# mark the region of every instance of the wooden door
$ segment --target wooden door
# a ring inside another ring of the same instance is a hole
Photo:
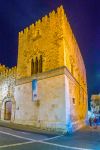
[[[12,106],[12,102],[11,101],[7,101],[5,104],[5,115],[4,119],[7,120],[11,120],[11,114]]]

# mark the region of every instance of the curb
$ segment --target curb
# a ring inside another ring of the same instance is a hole
[[[49,129],[49,130],[42,129],[36,128],[33,126],[27,125],[17,124],[10,122],[6,122],[0,121],[0,127],[4,127],[12,129],[18,131],[16,130],[20,131],[34,133],[48,135],[60,135],[63,133],[61,132],[53,131]]]

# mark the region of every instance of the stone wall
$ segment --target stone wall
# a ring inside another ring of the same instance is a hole
[[[41,73],[40,75],[34,76],[30,78],[25,78],[18,80],[17,79],[15,90],[15,99],[16,103],[15,118],[15,123],[32,125],[43,129],[49,129],[63,131],[67,131],[72,130],[74,131],[85,125],[85,120],[87,113],[87,104],[86,97],[83,97],[80,99],[79,91],[80,87],[79,83],[77,81],[71,74],[66,67],[63,67],[49,72]],[[33,101],[32,98],[32,81],[33,79],[37,79],[38,92],[38,96],[37,100]]]
[[[36,127],[45,128],[45,129],[49,128],[59,130],[64,130],[66,127],[66,120],[65,97],[65,93],[64,86],[65,88],[64,79],[64,75],[58,75],[60,76],[49,77],[48,79],[48,77],[44,79],[38,80],[37,84],[38,88],[38,99],[34,101],[32,101],[32,82],[25,83],[20,85],[17,85],[15,89],[15,97],[16,105],[15,118],[15,122],[18,123],[32,125]]]

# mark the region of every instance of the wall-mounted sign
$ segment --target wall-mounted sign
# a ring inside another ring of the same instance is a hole
[[[35,78],[32,82],[32,101],[38,100],[37,99],[37,80]]]

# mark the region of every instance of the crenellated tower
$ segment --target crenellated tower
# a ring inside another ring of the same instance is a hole
[[[75,112],[73,111],[73,117],[76,112],[77,112],[78,116],[78,120],[79,119],[83,118],[86,113],[87,109],[87,101],[86,103],[87,95],[87,89],[86,72],[84,62],[78,45],[72,30],[65,13],[62,5],[58,7],[56,13],[54,10],[48,15],[44,16],[41,20],[39,20],[35,23],[24,29],[24,31],[19,32],[19,39],[18,54],[17,71],[19,78],[28,77],[33,76],[42,72],[49,72],[52,70],[56,70],[54,69],[65,67],[77,84],[75,85],[72,80],[69,80],[69,84],[70,98],[72,101],[72,103],[76,103],[75,107],[73,110],[75,109]]]
[[[18,56],[17,69],[17,70],[19,78],[26,77],[30,76],[37,73],[46,72],[59,67],[66,66],[71,73],[77,80],[83,84],[85,84],[86,83],[85,68],[83,60],[77,43],[71,28],[64,11],[63,6],[59,6],[61,7],[58,7],[56,13],[54,10],[40,20],[36,21],[36,23],[31,25],[23,30],[24,31],[19,32]]]

